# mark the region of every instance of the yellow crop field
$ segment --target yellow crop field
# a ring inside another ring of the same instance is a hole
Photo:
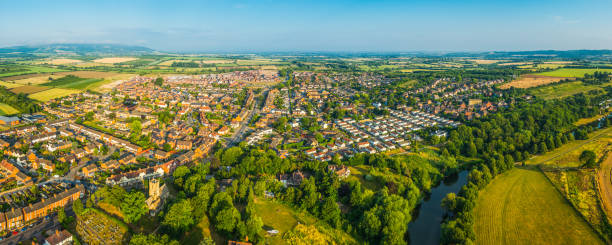
[[[52,99],[58,98],[81,92],[79,91],[81,90],[71,89],[57,88],[54,88],[47,90],[29,95],[30,98],[40,101],[44,102],[48,101]]]

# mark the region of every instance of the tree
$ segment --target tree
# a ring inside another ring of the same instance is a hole
[[[162,224],[168,227],[175,232],[178,233],[186,231],[190,226],[194,224],[194,219],[192,215],[193,209],[189,201],[185,200],[182,200],[173,204],[168,211],[164,218]]]
[[[229,166],[233,165],[238,162],[238,159],[243,153],[242,149],[239,147],[234,146],[226,150],[223,154],[221,158],[222,163],[227,166]]]
[[[247,217],[245,224],[246,224],[247,235],[252,238],[256,238],[261,231],[264,224],[262,218],[253,214],[252,214]]]
[[[161,77],[157,77],[154,81],[154,83],[156,86],[160,86],[161,87],[163,85],[164,81],[165,80]]]
[[[60,209],[59,207],[58,216],[58,220],[63,226],[67,221],[68,219],[64,209],[62,206]]]
[[[233,232],[237,225],[240,221],[240,213],[236,208],[232,206],[228,206],[218,212],[215,218],[216,222],[216,223],[215,227],[220,230],[229,233]]]
[[[183,179],[186,175],[190,174],[190,169],[186,166],[183,165],[176,168],[173,174],[174,182],[177,186],[182,187],[183,187]]]
[[[76,215],[80,215],[83,211],[83,204],[81,200],[77,198],[78,199],[74,200],[72,207],[73,207],[73,211],[74,211]]]
[[[148,210],[145,197],[143,193],[138,191],[134,191],[123,196],[120,208],[126,223],[133,223],[138,221],[142,216],[146,214]]]
[[[579,159],[583,165],[584,166],[588,168],[592,168],[596,167],[596,155],[593,151],[589,150],[584,150],[579,157]]]
[[[477,149],[475,144],[473,143],[475,142],[468,142],[470,143],[466,146],[468,147],[466,151],[468,156],[472,157],[476,157],[477,155]]]
[[[339,207],[338,206],[338,205],[332,197],[327,197],[323,203],[322,205],[321,212],[321,218],[325,221],[332,225],[332,227],[338,227],[340,224],[341,217],[340,216],[341,212]]]

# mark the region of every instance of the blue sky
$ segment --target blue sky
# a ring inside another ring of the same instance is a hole
[[[114,43],[145,46],[163,51],[200,52],[305,51],[467,51],[565,49],[612,49],[612,1],[604,0],[567,1],[563,0],[540,1],[536,0],[526,1],[469,0],[377,1],[288,0],[282,1],[263,0],[257,1],[193,1],[87,0],[75,1],[53,0],[0,0],[0,46],[55,43]]]

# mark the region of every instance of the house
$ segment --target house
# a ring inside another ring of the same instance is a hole
[[[46,245],[57,245],[72,244],[73,238],[72,234],[67,231],[68,230],[63,230],[60,232],[59,230],[55,230],[55,233],[50,236],[46,238],[43,244]]]
[[[99,171],[99,170],[95,164],[90,164],[82,169],[83,175],[87,177],[92,177],[95,173],[95,172]]]
[[[12,126],[18,125],[20,123],[20,119],[17,117],[12,117],[0,116],[0,124]]]
[[[328,165],[328,171],[330,172],[334,172],[341,180],[350,176],[350,169],[344,165],[339,165],[341,166],[335,165]]]
[[[192,141],[188,141],[179,140],[176,144],[176,149],[181,150],[189,150],[191,149],[193,145]]]

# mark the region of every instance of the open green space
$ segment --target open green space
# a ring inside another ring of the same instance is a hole
[[[600,238],[586,222],[571,206],[551,184],[539,170],[531,169],[513,169],[497,177],[481,192],[474,210],[474,230],[476,234],[476,244],[604,244]]]

